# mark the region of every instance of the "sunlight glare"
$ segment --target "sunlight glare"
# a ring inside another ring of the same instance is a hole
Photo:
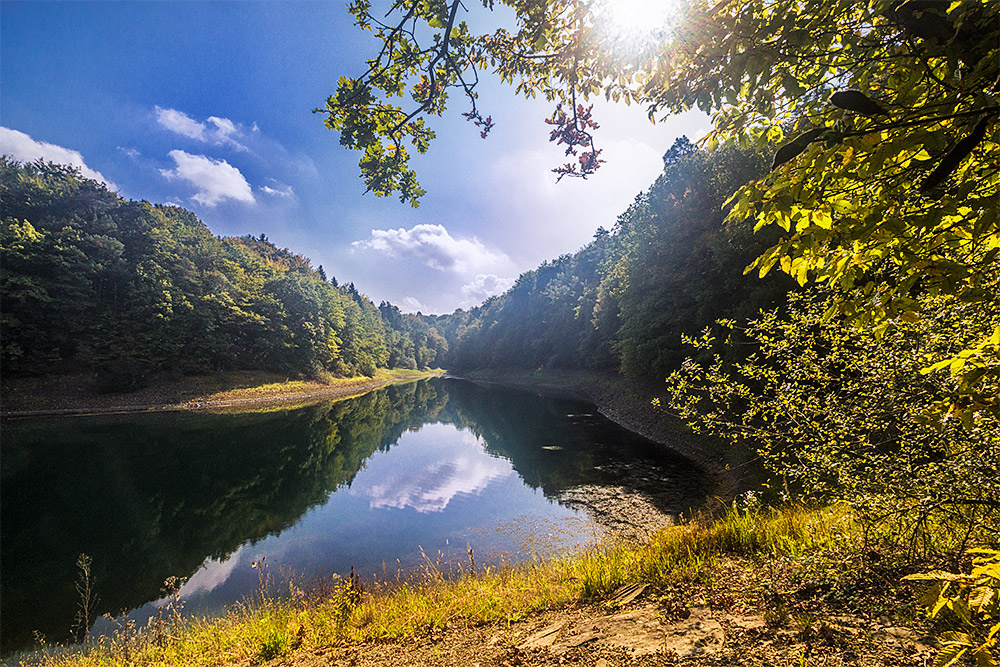
[[[610,25],[613,31],[621,33],[652,33],[664,27],[676,9],[679,0],[604,0]]]

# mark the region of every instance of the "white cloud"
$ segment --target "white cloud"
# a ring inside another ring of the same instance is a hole
[[[13,159],[23,162],[30,162],[40,159],[51,162],[68,165],[79,168],[81,173],[84,177],[103,182],[112,190],[118,190],[118,186],[106,178],[99,172],[88,167],[85,163],[81,154],[77,151],[49,143],[36,141],[25,133],[4,127],[0,127],[0,154],[10,155]]]
[[[224,561],[219,561],[212,558],[206,559],[195,573],[181,586],[180,591],[181,596],[187,598],[199,592],[208,592],[225,583],[234,570],[240,559],[240,555],[243,550],[242,547]]]
[[[287,198],[292,197],[294,193],[291,186],[274,183],[279,187],[273,188],[265,185],[258,187],[260,191],[272,196],[277,196]]]
[[[131,159],[135,160],[139,158],[141,155],[140,151],[132,147],[126,147],[118,146],[117,149],[122,152]]]
[[[466,297],[466,301],[463,302],[463,306],[478,304],[487,298],[504,292],[512,286],[515,280],[511,278],[499,277],[494,274],[478,274],[472,281],[466,284],[461,287],[462,294]]]
[[[159,124],[170,131],[195,140],[215,145],[225,145],[245,152],[248,148],[236,139],[243,134],[234,122],[226,118],[211,116],[207,118],[207,123],[200,122],[181,111],[174,109],[165,109],[156,105],[155,110]]]
[[[461,274],[508,262],[508,257],[502,252],[489,250],[479,239],[459,239],[452,237],[444,226],[436,224],[418,224],[408,230],[403,228],[383,230],[372,229],[370,240],[353,242],[352,246],[361,249],[369,249],[385,252],[393,256],[411,257],[417,259],[427,266],[442,271],[451,271]]]
[[[404,312],[426,312],[430,309],[415,297],[411,296],[405,296],[402,301],[402,305],[404,309]]]
[[[512,472],[508,463],[474,450],[449,460],[442,460],[430,463],[421,469],[408,471],[404,474],[389,475],[375,483],[362,483],[351,489],[352,494],[367,495],[371,508],[386,508],[403,509],[409,507],[421,513],[440,512],[458,495],[477,495],[495,479],[508,477]]]
[[[214,125],[215,125],[217,134],[222,137],[228,137],[237,132],[235,124],[229,119],[211,116],[206,119]]]
[[[186,181],[198,189],[192,200],[211,208],[227,198],[248,203],[255,203],[251,187],[239,170],[224,160],[217,160],[201,155],[193,155],[181,150],[173,150],[169,154],[176,164],[176,168],[172,170],[162,169],[161,174],[168,179]]]
[[[158,123],[167,129],[178,134],[201,141],[205,141],[206,126],[192,118],[183,112],[173,109],[164,109],[158,106],[154,108],[156,109]]]

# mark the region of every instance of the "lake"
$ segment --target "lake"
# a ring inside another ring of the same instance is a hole
[[[182,591],[187,613],[214,614],[255,592],[259,583],[253,563],[264,559],[273,578],[294,577],[304,580],[354,571],[364,578],[388,579],[433,561],[453,566],[466,563],[471,546],[477,565],[519,561],[577,548],[609,529],[634,531],[702,504],[709,493],[705,474],[694,463],[603,418],[586,402],[528,391],[439,378],[382,388],[355,399],[252,414],[161,413],[5,421],[0,472],[0,653],[32,647],[36,630],[50,642],[67,640],[77,607],[76,562],[80,554],[90,555],[99,614],[129,614],[142,624],[154,610],[167,577],[186,578]]]

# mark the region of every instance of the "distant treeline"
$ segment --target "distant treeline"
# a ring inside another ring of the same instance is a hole
[[[610,232],[600,227],[592,242],[574,254],[562,256],[520,276],[511,289],[466,312],[460,311],[430,320],[448,339],[449,351],[444,360],[448,368],[579,368],[621,371],[626,376],[664,378],[692,352],[682,345],[681,334],[695,334],[720,318],[744,318],[781,303],[793,282],[777,271],[765,280],[745,279],[743,269],[777,239],[772,233],[753,233],[752,225],[725,225],[723,205],[734,190],[765,172],[770,158],[740,149],[698,150],[683,136],[664,156],[664,170],[655,183],[622,214]]]
[[[309,375],[325,371],[340,375],[374,374],[379,367],[418,368],[433,365],[448,348],[444,338],[419,317],[403,314],[392,304],[375,305],[351,284],[339,285],[303,257],[277,247],[265,237],[222,238],[214,236],[194,214],[179,207],[126,200],[70,167],[40,162],[24,164],[0,156],[0,169],[2,360],[3,373],[42,374],[68,370],[92,370],[106,390],[128,390],[142,383],[150,372],[261,369]]]
[[[724,223],[723,202],[737,187],[766,171],[766,156],[732,148],[701,152],[682,137],[664,156],[664,172],[619,218],[611,231],[600,228],[590,244],[521,275],[511,289],[474,308],[439,316],[405,314],[392,304],[375,305],[351,284],[341,285],[308,259],[277,247],[265,237],[219,238],[191,213],[179,207],[125,200],[71,168],[43,162],[23,164],[2,157],[2,360],[4,372],[38,374],[81,367],[94,370],[107,389],[128,389],[152,370],[182,371],[265,369],[307,375],[328,371],[339,375],[374,374],[377,368],[425,368],[435,364],[458,370],[489,368],[607,369],[633,377],[665,377],[690,353],[680,340],[723,317],[744,318],[783,302],[792,281],[778,272],[764,280],[745,280],[742,269],[776,240],[771,235]]]

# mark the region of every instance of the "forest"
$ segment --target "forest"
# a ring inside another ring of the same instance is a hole
[[[777,272],[763,280],[745,280],[742,269],[773,242],[774,234],[754,234],[744,225],[726,223],[723,204],[732,191],[765,171],[767,157],[760,151],[738,149],[698,150],[683,136],[665,153],[663,174],[624,211],[610,231],[600,228],[590,244],[522,274],[511,289],[474,308],[439,316],[404,313],[387,301],[376,306],[351,283],[343,285],[305,258],[278,247],[266,237],[217,238],[195,215],[179,207],[124,200],[70,168],[48,163],[2,162],[3,238],[3,362],[6,373],[47,374],[82,368],[93,371],[107,391],[128,391],[156,371],[191,373],[207,370],[260,369],[312,376],[325,371],[339,375],[373,374],[376,368],[427,368],[436,365],[464,371],[486,368],[601,370],[643,379],[666,377],[690,354],[680,339],[724,317],[744,318],[781,302],[796,282]]]
[[[511,289],[472,309],[437,318],[435,327],[448,338],[447,366],[453,368],[587,369],[608,371],[642,379],[664,378],[690,354],[680,341],[683,333],[694,333],[724,317],[744,318],[781,302],[795,282],[778,273],[763,280],[746,280],[742,269],[773,242],[773,234],[752,234],[745,224],[726,224],[723,204],[734,189],[763,173],[767,162],[762,152],[731,148],[715,151],[699,150],[683,136],[664,154],[664,173],[621,214],[610,232],[601,226],[591,243],[573,254],[564,255],[521,275]]]
[[[298,375],[373,375],[377,368],[428,368],[446,349],[446,342],[422,321],[385,302],[377,307],[350,283],[342,285],[304,257],[280,248],[265,237],[217,238],[193,213],[178,207],[124,199],[70,167],[41,162],[22,164],[3,156],[0,160],[0,214],[2,218],[2,363],[5,374],[39,375],[84,370],[93,373],[99,389],[110,392],[133,390],[148,382],[150,375],[162,370],[181,374],[210,370],[263,369]]]

